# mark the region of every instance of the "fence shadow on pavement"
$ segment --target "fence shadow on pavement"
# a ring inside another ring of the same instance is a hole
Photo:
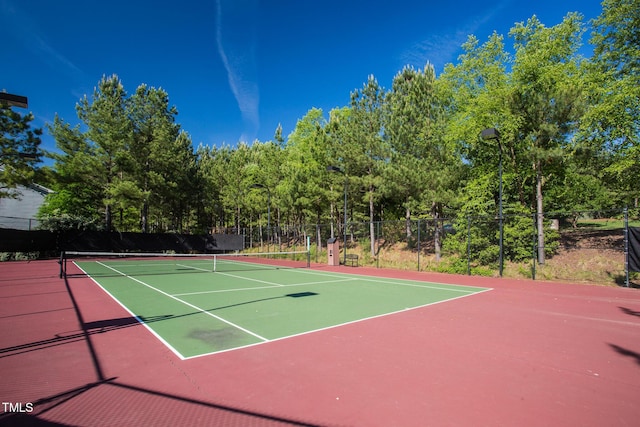
[[[233,407],[213,402],[209,402],[123,382],[116,377],[106,377],[100,358],[92,339],[93,335],[130,327],[141,324],[132,316],[101,321],[85,322],[77,300],[67,278],[63,279],[81,330],[49,339],[6,348],[0,350],[0,357],[19,356],[31,351],[42,350],[72,342],[84,341],[92,361],[95,380],[61,392],[34,400],[30,411],[6,412],[0,415],[0,426],[50,426],[87,425],[92,416],[99,417],[102,425],[178,425],[187,421],[192,425],[198,425],[186,420],[198,420],[207,425],[280,426],[319,426],[312,423],[258,412],[250,409]],[[91,415],[92,402],[99,401],[99,411]],[[69,369],[77,368],[70,365]],[[163,319],[148,319],[151,321]]]

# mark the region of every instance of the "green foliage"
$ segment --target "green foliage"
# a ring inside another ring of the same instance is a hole
[[[495,274],[494,270],[484,265],[479,265],[474,261],[470,266],[468,263],[466,257],[453,256],[445,262],[443,262],[430,266],[430,270],[443,273],[454,274],[467,274],[469,271],[472,275],[490,277]]]
[[[141,229],[148,232],[151,217],[163,228],[181,229],[182,219],[191,208],[191,196],[195,191],[196,161],[189,136],[181,131],[174,121],[176,107],[169,107],[168,94],[163,90],[140,85],[132,96],[128,96],[118,76],[102,77],[91,99],[86,96],[81,99],[77,106],[78,115],[87,130],[82,132],[79,126],[73,127],[56,117],[50,130],[60,151],[49,154],[55,161],[54,170],[57,177],[56,193],[48,199],[42,210],[43,215],[52,211],[96,219],[103,216],[106,229],[111,230],[116,216],[120,230]]]
[[[89,230],[94,231],[103,229],[103,224],[94,218],[85,217],[80,215],[73,215],[56,211],[54,211],[49,214],[40,216],[39,219],[40,223],[38,228],[44,230],[58,231],[71,230]]]
[[[39,252],[0,252],[0,262],[13,261],[29,261],[34,260],[39,258],[40,254]]]
[[[443,107],[436,95],[436,85],[435,70],[428,63],[423,70],[417,71],[410,67],[406,67],[394,77],[392,89],[388,97],[385,133],[390,145],[391,155],[388,167],[384,169],[384,187],[389,198],[404,208],[406,221],[410,220],[413,212],[429,212],[433,217],[442,216],[442,206],[453,200],[461,163],[454,153],[453,148],[443,137],[444,117]],[[411,229],[406,229],[407,237],[411,237]]]
[[[32,129],[31,123],[35,117],[30,113],[23,115],[15,111],[7,105],[0,102],[0,198],[15,197],[16,193],[12,191],[18,185],[26,185],[31,183],[36,172],[35,166],[41,153],[40,149],[42,129]]]
[[[603,13],[592,21],[593,27],[591,42],[594,47],[594,55],[587,67],[588,73],[586,81],[591,102],[580,122],[580,131],[577,135],[578,147],[585,153],[588,165],[597,167],[602,173],[602,178],[610,189],[615,190],[626,203],[633,204],[640,196],[636,178],[640,173],[640,99],[640,0],[603,0]]]
[[[458,232],[454,235],[447,238],[444,243],[445,249],[465,257],[469,253],[471,260],[481,266],[497,266],[499,259],[499,221],[497,217],[489,216],[471,216],[465,217],[460,215],[456,221],[455,228]],[[521,211],[505,214],[503,225],[503,257],[504,261],[521,262],[531,260],[534,255],[534,245],[536,245],[536,225],[534,219],[534,214]],[[550,229],[550,222],[546,221],[545,226],[545,255],[550,256],[556,253],[559,246],[559,235],[558,231]]]
[[[277,184],[277,191],[280,198],[285,204],[293,209],[293,213],[300,223],[315,221],[320,218],[327,205],[331,194],[323,183],[328,180],[326,168],[329,164],[331,155],[324,129],[326,122],[321,109],[311,109],[297,124],[295,129],[290,135],[282,153],[283,161],[280,167],[281,179]]]
[[[450,272],[467,273],[467,218],[471,217],[471,272],[487,275],[498,262],[499,164],[502,168],[505,260],[524,263],[533,257],[536,234],[533,212],[602,210],[640,199],[636,178],[640,173],[637,31],[638,0],[604,0],[602,15],[593,22],[594,58],[587,59],[578,54],[586,28],[579,13],[568,13],[561,23],[547,28],[536,16],[514,25],[507,37],[494,33],[483,42],[470,35],[456,64],[448,64],[439,77],[429,63],[420,69],[405,67],[395,75],[388,91],[372,76],[351,93],[349,104],[329,111],[328,120],[320,109],[310,109],[287,136],[279,125],[272,141],[213,146],[200,145],[194,152],[191,139],[176,122],[177,112],[165,91],[141,84],[130,96],[117,76],[103,77],[92,96],[81,98],[77,107],[80,124],[73,126],[56,117],[49,129],[59,148],[49,156],[55,160],[53,190],[41,212],[42,218],[66,218],[54,227],[82,227],[100,223],[106,229],[158,231],[172,230],[241,232],[270,224],[269,235],[278,241],[282,227],[300,231],[307,223],[333,224],[334,234],[341,234],[346,214],[349,224],[347,235],[372,248],[366,258],[375,256],[375,220],[393,221],[393,227],[382,231],[385,245],[404,240],[414,249],[418,235],[410,220],[417,218],[442,218],[455,211],[455,233],[444,238],[430,228],[429,236],[437,253],[440,243],[446,259],[437,267]],[[552,255],[558,244],[558,235],[545,225],[538,233],[545,243],[545,255]],[[500,130],[500,140],[482,140],[479,133],[490,126]],[[328,165],[339,166],[343,173],[328,173]],[[348,212],[342,207],[346,188]]]

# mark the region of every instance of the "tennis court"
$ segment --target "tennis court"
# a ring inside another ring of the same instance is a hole
[[[0,264],[0,329],[0,370],[3,374],[0,395],[6,404],[0,416],[1,425],[214,425],[288,426],[559,425],[634,425],[640,415],[637,402],[640,380],[638,336],[640,325],[640,300],[635,289],[338,266],[311,265],[304,260],[269,258],[253,262],[249,256],[213,266],[214,260],[171,257],[146,258],[129,256],[71,259],[63,279],[59,279],[57,260]],[[254,337],[233,324],[262,337]]]
[[[283,254],[249,254],[245,256],[140,256],[85,254],[90,260],[74,261],[76,265],[178,356],[185,359],[276,341],[309,333],[469,296],[489,290],[484,288],[365,276],[299,268],[308,266],[308,253],[287,253]]]

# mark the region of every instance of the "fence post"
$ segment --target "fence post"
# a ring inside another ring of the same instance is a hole
[[[468,225],[467,229],[468,233],[467,250],[467,274],[471,276],[471,269],[470,265],[471,261],[471,217],[469,214],[467,218]]]
[[[318,262],[318,254],[322,249],[322,238],[320,235],[320,224],[316,224],[316,265]]]
[[[628,209],[626,206],[624,209],[624,255],[625,277],[625,286],[628,287],[630,286],[629,267],[629,232],[628,213]]]
[[[535,280],[536,276],[536,271],[537,249],[537,227],[536,214],[533,214],[533,245],[532,262],[533,260],[532,267],[532,279]]]
[[[376,268],[379,268],[380,250],[380,241],[379,241],[381,236],[380,233],[380,229],[381,221],[377,221],[376,240],[377,244],[376,259]]]
[[[421,248],[420,241],[421,237],[420,232],[420,219],[418,219],[417,222],[417,245],[418,259],[417,270],[420,271],[420,256]]]

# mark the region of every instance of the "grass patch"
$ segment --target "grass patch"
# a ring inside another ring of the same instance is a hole
[[[611,218],[606,218],[604,219],[582,219],[578,220],[577,225],[578,229],[587,228],[594,228],[600,230],[610,230],[623,229],[625,224],[623,219]],[[640,227],[640,220],[629,220],[629,227]]]

